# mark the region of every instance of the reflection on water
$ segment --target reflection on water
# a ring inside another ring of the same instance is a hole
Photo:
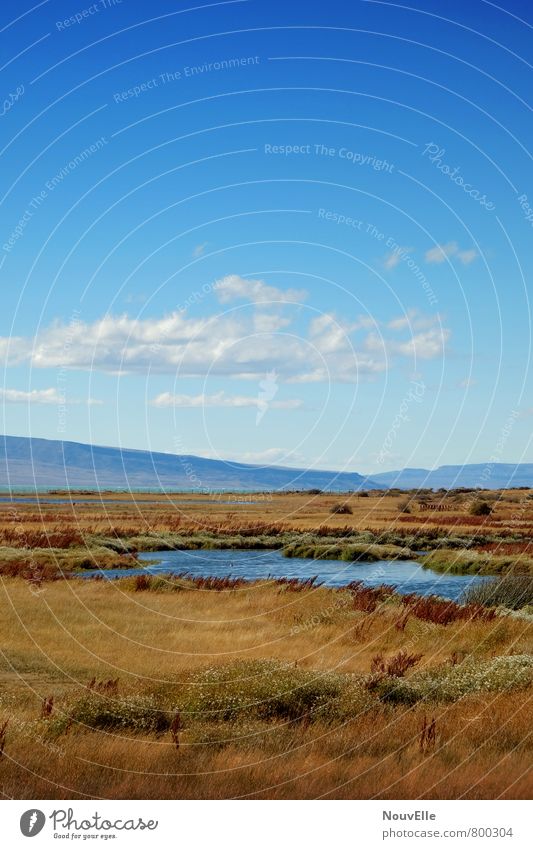
[[[338,587],[355,580],[362,580],[367,586],[376,586],[383,583],[395,585],[399,593],[435,594],[449,599],[458,600],[466,588],[483,579],[475,576],[442,574],[424,569],[415,561],[380,561],[372,563],[348,563],[341,561],[285,558],[279,550],[202,550],[196,551],[149,552],[139,554],[139,561],[159,561],[139,568],[108,570],[100,572],[104,577],[110,579],[143,573],[162,574],[187,572],[196,576],[225,576],[240,577],[250,580],[284,577],[305,579],[316,575],[327,586]],[[93,570],[83,576],[88,577],[95,574]]]

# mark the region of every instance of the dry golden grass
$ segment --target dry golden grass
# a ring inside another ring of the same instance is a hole
[[[419,533],[436,527],[467,535],[481,531],[492,532],[515,530],[527,533],[533,531],[533,501],[528,490],[484,491],[474,496],[468,493],[443,498],[438,492],[424,498],[435,504],[442,503],[450,508],[445,512],[422,511],[418,498],[411,501],[411,514],[401,513],[401,505],[406,501],[406,495],[382,493],[368,497],[355,495],[342,496],[342,501],[351,507],[352,514],[331,514],[330,510],[340,500],[336,493],[313,495],[307,493],[279,494],[261,493],[244,495],[183,493],[170,496],[141,493],[108,493],[101,495],[71,495],[74,504],[28,504],[14,497],[14,503],[0,503],[0,538],[4,531],[18,531],[23,545],[24,534],[44,530],[50,533],[67,525],[74,532],[107,534],[111,528],[123,530],[131,534],[141,534],[146,531],[183,531],[210,528],[234,528],[261,523],[283,525],[287,530],[306,531],[325,525],[333,530],[348,527],[358,530],[369,528],[377,530],[391,529],[414,530]],[[468,514],[472,499],[477,497],[490,501],[493,511],[489,517],[475,517]]]
[[[48,731],[92,680],[119,679],[117,700],[132,692],[155,692],[166,688],[179,697],[182,687],[200,668],[265,658],[287,661],[296,670],[312,670],[319,676],[334,669],[350,680],[349,673],[368,675],[377,654],[389,657],[402,649],[423,655],[415,670],[429,670],[470,657],[480,663],[496,656],[531,653],[531,624],[526,618],[502,617],[491,622],[461,621],[442,626],[410,618],[404,628],[396,627],[403,611],[397,600],[389,601],[370,614],[354,609],[349,593],[321,588],[295,592],[263,583],[221,592],[187,589],[181,592],[134,592],[132,585],[73,580],[45,584],[37,594],[21,579],[2,579],[0,725],[8,719],[4,752],[0,760],[0,789],[5,796],[20,798],[224,798],[231,797],[278,798],[527,798],[531,792],[531,754],[530,721],[531,689],[471,694],[455,702],[420,702],[414,705],[385,703],[366,689],[342,712],[291,720],[263,721],[248,715],[240,721],[185,720],[178,750],[171,734],[134,733],[131,729],[69,727],[54,735]],[[434,719],[435,739],[421,745],[422,728]],[[51,717],[42,701],[54,695]]]
[[[372,611],[359,610],[349,592],[315,588],[298,592],[265,582],[219,592],[189,588],[179,592],[134,592],[134,582],[110,583],[74,580],[35,585],[18,578],[2,578],[0,634],[0,791],[15,798],[220,798],[249,796],[257,798],[528,798],[531,794],[530,689],[470,694],[455,702],[433,701],[394,705],[360,683],[357,697],[338,713],[266,721],[250,715],[238,721],[208,721],[204,718],[174,722],[175,733],[150,734],[125,728],[82,727],[68,720],[60,734],[50,732],[94,680],[93,696],[121,700],[133,693],[160,692],[177,698],[199,669],[269,659],[285,662],[294,670],[363,681],[373,668],[399,666],[389,660],[402,650],[422,657],[406,677],[468,661],[481,664],[495,657],[531,654],[531,620],[526,617],[498,617],[493,621],[456,621],[443,627],[408,615],[395,597]],[[118,536],[210,530],[228,533],[260,525],[296,531],[350,528],[425,533],[436,529],[467,537],[482,532],[496,537],[517,536],[501,553],[511,555],[527,550],[533,530],[533,503],[526,490],[482,494],[494,505],[490,517],[469,516],[469,495],[450,497],[451,510],[441,513],[423,510],[414,503],[409,514],[400,512],[405,495],[343,496],[353,512],[339,515],[330,514],[338,495],[249,495],[239,504],[229,504],[236,496],[109,494],[72,505],[0,504],[0,546],[18,548],[78,545],[87,535]],[[118,690],[97,683],[119,680]],[[489,547],[498,554],[498,542]]]

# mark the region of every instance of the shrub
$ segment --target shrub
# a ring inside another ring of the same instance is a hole
[[[379,683],[376,690],[380,698],[384,701],[395,703],[413,704],[421,700],[451,702],[456,701],[468,695],[483,692],[499,692],[525,688],[531,685],[533,677],[533,657],[529,655],[511,655],[498,657],[482,662],[469,660],[454,666],[445,666],[416,674],[408,680],[387,678]]]
[[[402,499],[398,504],[398,508],[399,512],[406,514],[408,514],[411,512],[410,505],[410,500],[408,499]]]
[[[471,505],[469,509],[470,515],[475,516],[487,516],[492,513],[492,509],[490,505],[484,499],[479,501],[474,501]]]
[[[379,604],[394,596],[395,592],[395,587],[388,585],[381,585],[374,588],[363,585],[362,581],[354,581],[346,586],[352,597],[354,609],[369,613],[374,612]]]
[[[140,695],[131,695],[120,698],[107,696],[93,691],[89,692],[73,701],[61,717],[57,719],[53,725],[53,730],[57,733],[67,730],[74,723],[91,728],[106,729],[123,729],[141,733],[162,733],[170,728],[172,720],[172,713],[162,710],[156,697],[152,694]]]
[[[502,577],[484,581],[469,588],[464,592],[463,599],[465,603],[494,607],[502,606],[509,609],[517,610],[523,607],[533,604],[533,575],[506,575]]]
[[[342,515],[351,514],[353,513],[352,509],[349,504],[343,503],[337,503],[332,505],[329,512],[332,514]]]
[[[184,695],[184,707],[186,712],[195,714],[197,719],[231,721],[248,718],[264,720],[295,720],[312,718],[318,714],[331,717],[334,703],[346,686],[346,677],[333,673],[324,673],[299,669],[292,664],[273,661],[240,662],[229,665],[209,668],[194,676]]]
[[[496,612],[492,609],[488,609],[478,604],[459,605],[454,602],[441,599],[435,596],[420,597],[415,594],[407,594],[402,597],[402,603],[408,607],[408,611],[418,619],[440,625],[447,625],[453,622],[464,620],[481,620],[487,622],[495,618]]]
[[[134,581],[134,587],[135,591],[147,591],[150,587],[150,577],[145,574],[140,574],[135,576]]]
[[[381,653],[374,656],[371,665],[371,672],[376,675],[388,676],[398,678],[404,677],[405,673],[422,659],[422,654],[411,654],[403,649],[387,660],[386,660]]]

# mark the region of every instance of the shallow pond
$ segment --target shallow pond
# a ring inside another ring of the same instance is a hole
[[[279,550],[196,550],[192,551],[170,551],[139,553],[139,561],[152,561],[139,568],[107,570],[99,572],[104,578],[111,579],[144,573],[162,574],[189,572],[192,576],[225,576],[240,577],[250,580],[285,577],[305,579],[315,575],[327,586],[338,587],[355,580],[362,580],[368,587],[385,583],[395,585],[398,592],[404,594],[414,592],[421,595],[435,594],[458,601],[466,588],[483,579],[475,576],[443,574],[424,569],[415,561],[381,561],[370,563],[347,563],[343,561],[285,558]],[[94,576],[95,571],[84,573],[84,577]]]
[[[165,501],[161,498],[152,500],[148,499],[122,498],[100,496],[96,493],[98,497],[92,498],[75,497],[74,493],[72,497],[27,496],[19,496],[15,497],[0,495],[0,503],[21,504],[62,504],[66,505],[89,504],[96,506],[112,506],[116,504],[126,504],[136,506],[140,506],[148,504],[158,504],[165,507],[169,502],[176,505],[187,504],[204,504],[247,505],[262,505],[264,501],[249,500],[196,498],[196,499],[166,496]]]

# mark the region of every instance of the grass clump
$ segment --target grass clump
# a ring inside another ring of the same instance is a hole
[[[448,572],[454,574],[468,574],[493,575],[510,573],[519,574],[533,574],[533,558],[527,554],[508,555],[484,551],[480,552],[470,550],[466,551],[445,549],[440,549],[431,552],[423,557],[420,562],[424,568],[428,568],[440,572]]]
[[[401,560],[413,558],[413,553],[409,548],[392,545],[383,545],[374,543],[338,541],[332,542],[293,542],[283,548],[283,555],[290,558],[320,559],[331,560],[340,560],[346,562],[375,562],[381,560]]]
[[[505,575],[491,580],[484,581],[467,589],[463,597],[464,603],[482,605],[488,607],[504,607],[515,611],[533,604],[533,575]]]

